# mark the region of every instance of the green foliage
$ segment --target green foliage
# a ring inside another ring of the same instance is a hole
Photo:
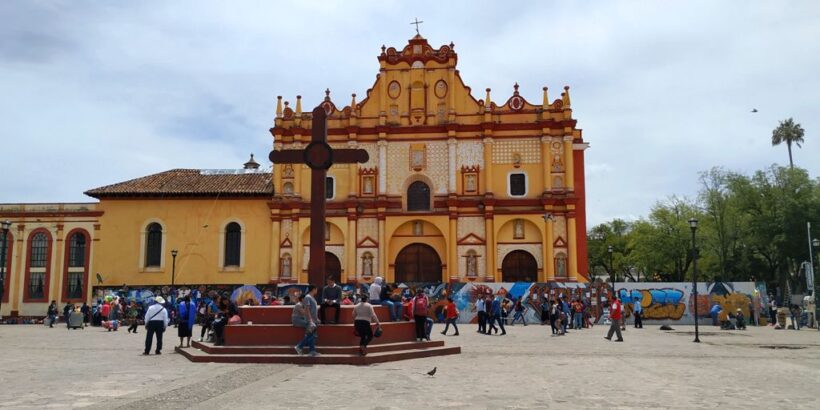
[[[786,143],[788,149],[790,169],[793,169],[792,148],[792,144],[797,145],[798,148],[802,147],[801,143],[804,143],[804,130],[800,124],[794,122],[792,118],[788,118],[787,120],[781,121],[777,128],[772,131],[772,145],[776,146],[782,143]]]
[[[594,274],[610,274],[608,247],[613,246],[612,267],[618,279],[669,281],[687,281],[692,279],[692,237],[688,220],[693,217],[699,221],[696,236],[698,251],[698,279],[731,281],[764,280],[771,286],[784,288],[787,281],[791,281],[792,288],[802,288],[803,279],[797,275],[801,263],[809,258],[805,223],[812,222],[813,237],[820,237],[820,180],[812,180],[805,170],[772,165],[749,176],[716,168],[700,173],[701,188],[696,200],[672,197],[657,203],[646,218],[631,222],[616,220],[593,227],[589,233],[589,262]]]

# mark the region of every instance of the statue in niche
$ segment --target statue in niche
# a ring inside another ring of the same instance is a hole
[[[281,275],[283,277],[290,277],[291,275],[291,258],[289,254],[285,254],[282,258],[282,262]]]
[[[291,182],[287,182],[283,184],[283,193],[286,195],[292,195],[293,193],[293,185]]]
[[[514,221],[513,230],[514,239],[524,239],[524,227],[523,220],[518,219]]]
[[[466,272],[467,276],[477,276],[477,257],[474,251],[470,250],[468,253],[466,259]]]
[[[556,154],[553,156],[552,167],[552,171],[555,172],[562,172],[564,168],[563,161],[560,154]]]
[[[559,254],[556,259],[556,276],[561,277],[566,277],[567,275],[566,264],[566,256],[562,254]]]
[[[285,178],[293,178],[294,176],[294,171],[292,165],[293,164],[286,164],[283,166],[282,177]]]
[[[365,253],[362,257],[362,268],[363,276],[373,276],[373,256],[369,253]]]
[[[366,176],[364,177],[363,178],[363,185],[362,192],[365,194],[372,194],[373,192],[373,177],[371,176]]]
[[[415,170],[420,170],[424,168],[424,151],[420,149],[414,149],[411,153],[411,162],[410,167]]]
[[[474,174],[467,174],[465,177],[465,191],[468,192],[475,192],[476,190],[476,175]]]
[[[515,168],[519,168],[521,165],[522,159],[520,154],[518,153],[513,153],[512,156],[513,164]]]
[[[413,225],[413,235],[418,236],[422,236],[423,234],[423,223],[420,221],[415,221]]]

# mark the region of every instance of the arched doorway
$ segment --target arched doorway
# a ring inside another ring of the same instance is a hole
[[[325,252],[325,269],[326,273],[325,278],[329,277],[327,276],[333,277],[336,283],[341,283],[341,272],[342,270],[340,261],[338,257],[332,253],[328,252]]]
[[[529,252],[521,250],[515,250],[506,255],[502,263],[502,282],[535,282],[537,279],[537,261]]]
[[[427,245],[418,243],[414,243],[403,248],[396,258],[395,265],[395,281],[399,283],[412,282],[442,282],[442,265],[438,254],[433,248]]]

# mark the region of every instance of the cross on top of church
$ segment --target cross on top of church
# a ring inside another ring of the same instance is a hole
[[[414,22],[409,23],[416,26],[417,35],[420,35],[419,30],[419,24],[425,23],[423,21],[419,21],[417,17],[416,17]]]

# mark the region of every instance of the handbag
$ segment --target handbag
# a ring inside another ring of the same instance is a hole
[[[383,331],[381,327],[379,327],[381,326],[377,327],[374,333],[374,337],[378,338],[379,337],[382,335]]]

